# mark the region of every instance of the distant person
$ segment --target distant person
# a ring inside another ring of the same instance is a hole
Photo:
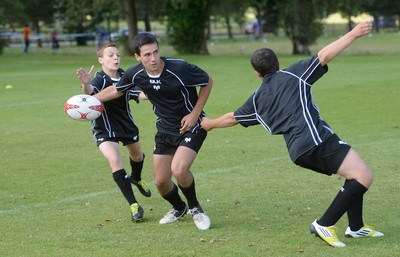
[[[259,25],[258,19],[254,19],[252,23],[252,28],[254,36],[256,40],[260,38],[261,30],[260,23]]]
[[[109,39],[108,32],[105,30],[100,30],[98,33],[98,43],[100,46],[109,41]]]
[[[100,151],[108,161],[112,172],[113,179],[126,199],[130,206],[131,218],[133,222],[140,221],[143,217],[144,211],[137,201],[132,190],[131,183],[137,186],[140,192],[147,197],[151,197],[151,192],[146,183],[142,180],[141,175],[145,156],[142,150],[139,140],[139,130],[135,123],[130,109],[128,100],[132,99],[137,101],[142,91],[138,88],[132,88],[131,90],[125,91],[124,95],[111,101],[104,103],[104,110],[102,115],[92,122],[92,126],[93,136]],[[124,72],[120,67],[120,55],[118,47],[115,43],[106,43],[99,47],[98,52],[98,62],[102,65],[102,70],[96,73],[93,79],[92,78],[94,67],[93,65],[88,73],[80,67],[77,71],[78,78],[82,83],[82,92],[85,94],[93,95],[112,85],[117,84]],[[129,154],[129,162],[132,170],[130,175],[126,174],[119,149],[119,141],[125,146]]]
[[[24,53],[28,53],[29,48],[30,44],[30,35],[31,31],[29,27],[29,24],[25,24],[23,28],[24,40],[25,47],[24,49]]]
[[[373,181],[372,171],[351,146],[340,139],[320,116],[318,108],[314,102],[311,91],[311,86],[329,70],[327,64],[350,45],[358,38],[370,33],[372,26],[368,21],[359,24],[351,31],[339,39],[325,47],[312,57],[295,63],[283,70],[279,70],[279,62],[277,56],[271,49],[263,48],[255,51],[252,55],[250,61],[255,73],[262,81],[261,85],[240,108],[214,119],[204,118],[201,124],[204,130],[210,131],[214,128],[223,128],[240,124],[245,127],[261,124],[269,133],[283,135],[292,161],[299,166],[327,175],[337,174],[347,179],[331,204],[320,219],[315,220],[310,227],[310,231],[330,245],[336,247],[342,247],[346,245],[338,239],[334,226],[347,211],[348,225],[344,236],[357,238],[370,237],[380,237],[384,234],[363,223],[363,197]]]
[[[57,36],[57,32],[55,31],[54,30],[51,34],[51,39],[53,52],[57,51],[60,48]]]

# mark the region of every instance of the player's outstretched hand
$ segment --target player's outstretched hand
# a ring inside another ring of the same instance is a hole
[[[94,69],[94,65],[92,65],[89,71],[90,72],[87,72],[82,68],[77,69],[77,71],[76,73],[79,80],[85,85],[89,84],[91,77],[92,79]]]
[[[368,21],[364,21],[366,22],[362,22],[358,24],[357,25],[357,26],[353,28],[352,32],[355,33],[355,37],[361,37],[371,32],[372,28],[372,22]]]

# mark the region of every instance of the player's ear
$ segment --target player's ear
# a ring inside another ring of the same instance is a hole
[[[102,66],[103,62],[102,64],[103,58],[102,57],[98,57],[98,61]]]
[[[141,60],[140,61],[140,56],[139,55],[135,53],[134,55],[137,61],[140,62]]]
[[[255,73],[257,76],[258,77],[262,79],[264,77],[257,71],[255,71]]]

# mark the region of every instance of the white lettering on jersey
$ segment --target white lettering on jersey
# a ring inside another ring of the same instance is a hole
[[[161,80],[150,79],[150,83],[153,84],[157,84],[161,85],[161,83],[162,85]]]
[[[157,91],[160,90],[161,86],[160,87],[161,83],[162,85],[161,80],[157,79],[151,79],[150,78],[149,83],[153,85],[153,89]]]

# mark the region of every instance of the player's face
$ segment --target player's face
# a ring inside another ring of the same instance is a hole
[[[136,59],[140,62],[142,63],[146,70],[149,74],[156,75],[161,73],[163,68],[162,63],[160,56],[159,49],[158,45],[156,43],[152,44],[148,44],[144,45],[140,48],[140,55],[135,54]]]
[[[120,65],[120,54],[118,49],[114,47],[108,47],[104,49],[103,56],[101,57],[99,57],[99,62],[102,66],[102,69],[105,71],[115,71],[119,69]]]

